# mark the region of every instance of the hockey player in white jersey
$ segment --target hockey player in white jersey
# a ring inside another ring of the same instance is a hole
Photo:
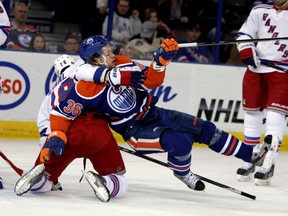
[[[285,117],[288,113],[288,99],[287,95],[288,89],[288,76],[282,71],[260,64],[265,62],[282,65],[287,65],[288,58],[288,40],[274,40],[255,44],[251,42],[237,44],[241,59],[245,65],[248,65],[246,72],[243,79],[243,99],[243,107],[245,111],[244,124],[244,142],[248,145],[259,145],[261,136],[263,120],[266,116],[266,127],[265,136],[269,134],[273,135],[269,142],[278,142],[277,152],[274,157],[269,157],[273,162],[266,162],[254,175],[256,185],[269,185],[275,169],[275,159],[281,145],[286,124]],[[237,40],[265,38],[270,38],[287,37],[288,33],[287,22],[288,24],[288,0],[274,0],[274,5],[261,4],[254,7],[251,11],[247,19],[238,32]],[[250,163],[245,162],[237,171],[239,181],[247,181],[251,179],[252,174],[255,170],[255,166]]]

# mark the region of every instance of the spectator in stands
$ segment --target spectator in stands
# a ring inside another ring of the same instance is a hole
[[[79,4],[80,27],[80,31],[83,39],[87,39],[86,38],[91,36],[92,35],[101,35],[102,33],[102,29],[103,23],[107,15],[108,5],[108,0],[96,0],[96,4],[94,0],[85,0],[85,4]]]
[[[79,52],[80,45],[81,41],[81,35],[77,33],[73,32],[72,33],[68,33],[65,38],[64,47],[63,45],[64,51],[65,53],[72,54],[78,54]]]
[[[189,62],[208,63],[213,63],[213,56],[207,46],[198,46],[194,47],[188,47],[180,49],[176,58],[179,61]],[[200,36],[201,38],[202,31],[199,23],[189,23],[187,26],[187,39],[183,40],[178,43],[188,43],[199,42]]]
[[[25,3],[21,2],[17,2],[14,9],[13,10],[14,19],[12,20],[11,25],[12,29],[8,37],[8,41],[7,46],[8,49],[21,50],[25,50],[29,49],[30,43],[32,39],[36,32],[36,29],[31,25],[27,25],[26,23],[28,15],[28,7]]]
[[[165,38],[173,35],[173,33],[170,28],[169,28],[167,24],[166,24],[160,20],[159,20],[157,12],[154,8],[149,8],[145,10],[145,21],[150,21],[155,25],[155,29],[157,33],[157,37],[163,37]]]
[[[159,7],[158,13],[159,11],[159,17],[164,23],[169,24],[169,27],[173,29],[182,30],[182,29],[188,22],[189,21],[187,16],[184,16],[183,12],[182,1],[178,0],[167,0],[169,1],[164,1]]]
[[[35,51],[46,51],[48,50],[48,46],[45,39],[43,35],[39,33],[36,33],[34,37],[32,39],[30,43],[30,45],[29,49]]]
[[[141,31],[141,21],[139,17],[139,11],[133,9],[131,14],[130,11],[130,4],[129,0],[119,0],[113,15],[113,23],[112,36],[112,40],[118,48],[124,46],[129,40],[129,39],[135,35],[139,34]],[[107,15],[103,24],[103,35],[106,36],[107,34],[108,21],[108,17]]]
[[[158,1],[160,0],[138,0],[136,1],[130,1],[130,7],[139,11],[140,14],[140,18],[144,23],[145,19],[145,13],[146,9],[153,8],[156,10],[157,10],[159,5],[158,6]]]
[[[120,55],[129,56],[127,57],[134,58],[140,58],[151,59],[153,58],[153,54],[157,48],[159,48],[160,45],[164,39],[163,37],[156,37],[157,32],[155,30],[155,25],[150,21],[145,21],[142,25],[140,36],[140,38],[136,38],[128,42],[125,47],[120,49]]]

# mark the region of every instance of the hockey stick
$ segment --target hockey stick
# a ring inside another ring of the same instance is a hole
[[[202,180],[209,183],[222,188],[246,197],[255,200],[256,198],[256,196],[252,195],[234,188],[223,184],[207,178],[196,174]],[[131,154],[135,156],[137,156],[150,161],[156,163],[165,167],[168,167],[167,163],[160,161],[154,158],[152,158],[142,154],[140,154],[134,151],[121,146],[118,146],[120,150],[129,154]]]
[[[198,42],[188,43],[182,43],[178,44],[179,48],[191,47],[204,46],[210,46],[225,45],[241,43],[250,42],[261,42],[265,41],[282,40],[288,40],[288,37],[281,37],[277,38],[264,38],[254,39],[236,40],[219,41],[208,43],[202,42],[196,43]]]
[[[13,169],[18,175],[23,176],[21,175],[25,172],[23,170],[19,168],[10,161],[2,151],[0,151],[0,155]]]
[[[274,64],[271,62],[269,62],[261,61],[261,64],[266,66],[271,67],[275,69],[280,70],[286,73],[288,73],[288,69],[282,67]]]

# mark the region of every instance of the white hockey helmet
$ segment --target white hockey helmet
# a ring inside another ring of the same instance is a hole
[[[64,54],[58,58],[54,61],[54,67],[56,75],[59,77],[70,65],[75,63],[75,60],[71,57],[68,55]]]
[[[283,10],[281,9],[286,9],[288,6],[288,0],[273,0],[273,1],[275,4],[277,8]]]

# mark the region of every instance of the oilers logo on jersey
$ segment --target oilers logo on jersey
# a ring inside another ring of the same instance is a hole
[[[136,105],[136,94],[134,88],[122,86],[118,88],[110,87],[107,93],[107,100],[110,107],[113,110],[120,113],[125,113],[131,111]]]

